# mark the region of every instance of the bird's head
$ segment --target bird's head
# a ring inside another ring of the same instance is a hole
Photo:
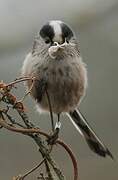
[[[40,46],[35,46],[40,48],[42,52],[47,51],[48,55],[53,59],[55,59],[58,55],[63,54],[66,52],[70,53],[69,52],[69,48],[70,48],[70,52],[71,54],[71,49],[75,48],[76,44],[77,45],[75,36],[72,30],[68,25],[61,21],[55,20],[51,21],[50,21],[44,25],[42,27],[39,33],[40,38],[39,39],[40,42],[37,41],[39,45]]]

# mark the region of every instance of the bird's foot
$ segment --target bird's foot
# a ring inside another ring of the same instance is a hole
[[[61,123],[59,122],[57,122],[55,126],[55,129],[52,135],[51,134],[47,140],[48,144],[52,145],[55,144],[59,136],[60,126],[61,128]]]

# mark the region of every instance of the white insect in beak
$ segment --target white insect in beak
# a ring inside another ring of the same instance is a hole
[[[59,42],[54,42],[54,46],[53,44],[48,50],[49,56],[53,59],[57,58],[56,57],[56,54],[59,49],[63,49],[63,46],[61,46],[65,43],[61,44],[57,43]]]
[[[75,44],[71,43],[67,43],[66,38],[65,41],[63,44],[59,44],[58,42],[54,42],[54,46],[53,44],[48,50],[49,56],[53,59],[55,59],[57,54],[57,51],[60,49],[64,49],[66,47],[72,45],[70,46],[75,46]]]

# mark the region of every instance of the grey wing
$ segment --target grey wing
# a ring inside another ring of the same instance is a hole
[[[46,80],[44,79],[37,80],[36,78],[34,85],[33,90],[32,92],[33,96],[37,101],[37,102],[41,103],[39,102],[41,101],[44,94],[46,90],[47,84]]]

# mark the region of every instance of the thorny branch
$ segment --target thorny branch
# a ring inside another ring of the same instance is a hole
[[[39,128],[35,126],[32,122],[30,122],[29,118],[25,111],[25,107],[23,103],[24,98],[28,95],[33,87],[34,81],[37,79],[34,77],[24,77],[22,78],[16,79],[16,80],[7,84],[1,81],[0,84],[0,129],[4,128],[15,133],[20,133],[28,136],[32,138],[38,146],[41,154],[43,158],[43,160],[37,165],[23,175],[20,175],[16,177],[13,177],[13,180],[23,180],[38,168],[44,163],[45,165],[46,170],[47,174],[47,178],[43,173],[40,173],[40,177],[38,177],[38,179],[47,180],[65,180],[65,178],[62,172],[58,166],[53,159],[51,153],[53,146],[50,146],[47,142],[47,138],[51,137],[50,136],[50,135],[46,133]],[[27,91],[21,100],[22,101],[18,101],[16,96],[12,93],[14,87],[18,84],[25,81],[32,81],[32,83],[31,87],[28,92]],[[62,141],[58,139],[59,140],[56,140],[55,144],[58,144],[64,148],[70,157],[72,161],[74,171],[74,175],[73,180],[78,180],[78,171],[76,158],[70,148]],[[9,109],[11,109],[17,111],[17,112],[20,117],[22,121],[22,123],[17,122],[17,120],[15,120],[15,118],[10,115]],[[42,138],[43,135],[46,138],[45,141]]]

